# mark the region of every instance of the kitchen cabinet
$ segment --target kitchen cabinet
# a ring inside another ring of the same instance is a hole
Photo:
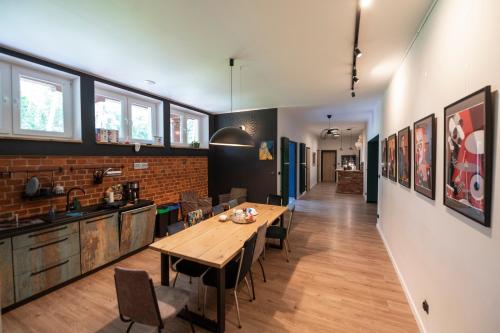
[[[0,239],[0,286],[1,300],[0,307],[3,308],[10,305],[14,303],[14,289],[13,276],[12,253],[12,245],[11,238]]]
[[[151,205],[146,207],[123,212],[121,215],[120,224],[120,255],[124,255],[148,245],[154,241],[154,233],[156,210],[156,205]]]
[[[78,222],[62,225],[13,237],[12,239],[13,255],[13,267],[15,287],[15,301],[18,302],[80,275],[79,256],[80,258],[78,227]]]
[[[81,263],[81,272],[85,273],[101,266],[118,258],[120,254],[119,245],[118,213],[113,213],[93,218],[80,221],[80,241]]]

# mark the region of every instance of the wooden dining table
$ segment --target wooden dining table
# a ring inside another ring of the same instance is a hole
[[[217,320],[212,320],[186,309],[179,313],[180,317],[208,330],[214,332],[224,332],[225,328],[225,266],[237,256],[246,240],[252,236],[260,225],[265,223],[269,225],[281,217],[287,211],[287,207],[246,202],[235,207],[235,209],[255,208],[258,214],[255,222],[247,224],[240,224],[230,221],[231,210],[212,217],[173,235],[161,239],[153,243],[148,247],[161,253],[161,285],[169,286],[170,255],[204,264],[217,270]],[[229,220],[225,222],[219,221],[219,215],[226,214]]]

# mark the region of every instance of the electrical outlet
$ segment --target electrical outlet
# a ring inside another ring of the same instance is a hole
[[[135,170],[148,169],[148,164],[147,162],[143,162],[141,163],[134,163],[134,168]]]
[[[429,305],[427,301],[425,299],[422,304],[422,307],[424,311],[428,314],[429,314]]]

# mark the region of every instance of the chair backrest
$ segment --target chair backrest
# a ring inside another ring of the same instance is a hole
[[[267,204],[272,205],[282,206],[283,204],[283,200],[282,196],[273,194],[268,194],[267,199]]]
[[[287,231],[287,237],[292,225],[293,217],[295,209],[295,205],[296,204],[292,203],[288,205],[289,214],[289,218],[288,223],[286,227]]]
[[[250,238],[246,240],[241,251],[241,255],[239,263],[239,267],[237,275],[236,285],[235,288],[237,287],[239,283],[243,280],[247,273],[250,271],[253,261],[254,252],[257,235],[255,232]]]
[[[267,221],[257,228],[257,235],[254,252],[252,263],[255,263],[263,253],[266,241]]]
[[[120,315],[139,323],[152,326],[163,326],[153,284],[147,272],[140,270],[128,269],[117,267],[114,274],[118,305]]]
[[[198,196],[196,192],[194,191],[186,191],[181,193],[181,201],[196,201],[198,200]]]
[[[238,200],[238,203],[243,203],[239,201],[247,200],[246,199],[247,193],[247,189],[245,188],[241,188],[235,187],[231,189],[230,194],[231,199],[235,199]]]
[[[172,235],[185,229],[185,227],[184,222],[176,222],[178,223],[174,223],[167,226],[167,231],[168,235]]]
[[[221,213],[225,211],[225,208],[223,204],[219,204],[219,205],[214,206],[212,209],[213,214],[216,215]]]
[[[188,213],[187,218],[189,228],[190,227],[196,224],[197,224],[203,220],[203,211],[200,209],[198,209],[194,211]]]
[[[237,199],[233,199],[229,201],[228,200],[228,204],[229,208],[233,208],[238,205],[238,203]]]

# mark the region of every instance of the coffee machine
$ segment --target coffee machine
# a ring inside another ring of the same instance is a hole
[[[123,185],[123,192],[124,200],[128,201],[129,202],[137,202],[139,199],[140,188],[139,183],[138,181],[133,181],[131,182],[127,182],[127,183]]]

